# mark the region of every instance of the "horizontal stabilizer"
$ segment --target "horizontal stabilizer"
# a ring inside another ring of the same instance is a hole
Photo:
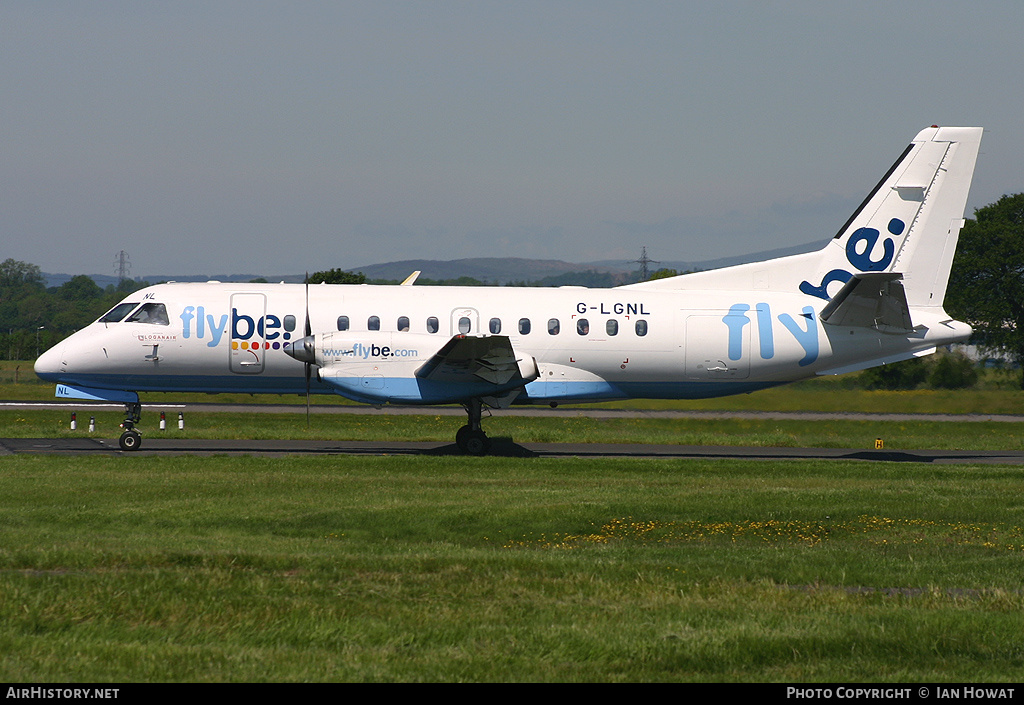
[[[876,366],[891,364],[919,357],[924,357],[935,353],[938,348],[933,347],[920,350],[897,352],[886,356],[877,358],[870,360],[864,360],[851,364],[819,371],[816,374],[820,376],[839,375],[862,371]]]
[[[914,330],[904,289],[901,282],[902,274],[895,272],[862,272],[853,276],[823,309],[819,317],[823,323],[837,326],[874,328],[885,333],[906,333]]]

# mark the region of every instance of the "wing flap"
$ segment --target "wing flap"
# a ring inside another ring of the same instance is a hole
[[[502,387],[514,382],[527,383],[539,377],[535,359],[529,356],[518,359],[507,336],[488,336],[478,337],[454,336],[436,353],[413,373],[417,378],[450,384],[458,384],[477,379]]]

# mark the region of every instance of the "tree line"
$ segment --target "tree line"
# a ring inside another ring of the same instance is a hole
[[[945,300],[945,309],[950,315],[971,325],[974,330],[971,341],[985,354],[999,357],[1022,369],[1020,385],[1024,390],[1024,193],[1004,196],[995,202],[976,210],[974,219],[967,220],[961,232]]]
[[[31,359],[69,334],[89,324],[131,292],[149,284],[125,279],[116,286],[99,287],[88,275],[76,275],[60,286],[47,288],[39,266],[8,258],[0,264],[0,354],[7,359]]]

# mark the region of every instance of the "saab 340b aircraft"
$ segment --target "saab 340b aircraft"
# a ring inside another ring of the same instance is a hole
[[[641,398],[704,398],[748,392],[819,375],[844,373],[933,353],[937,347],[968,339],[972,328],[947,316],[942,304],[982,134],[981,127],[932,127],[920,132],[834,238],[820,251],[607,289],[204,283],[167,283],[136,291],[92,324],[45,352],[34,365],[38,376],[57,383],[57,396],[124,402],[127,416],[119,445],[128,451],[139,447],[140,392],[330,393],[368,404],[463,404],[469,419],[455,437],[464,453],[485,454],[491,445],[481,426],[481,408]]]

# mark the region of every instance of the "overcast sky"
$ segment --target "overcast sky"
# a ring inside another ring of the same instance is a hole
[[[665,2],[631,1],[225,2],[64,2],[0,0],[0,257],[28,261],[48,272],[111,274],[118,250],[129,252],[133,274],[286,274],[404,259],[514,256],[570,260],[637,259],[642,245],[655,260],[703,260],[829,239],[919,130],[931,124],[986,127],[967,215],[1007,193],[1024,192],[1023,2]]]

